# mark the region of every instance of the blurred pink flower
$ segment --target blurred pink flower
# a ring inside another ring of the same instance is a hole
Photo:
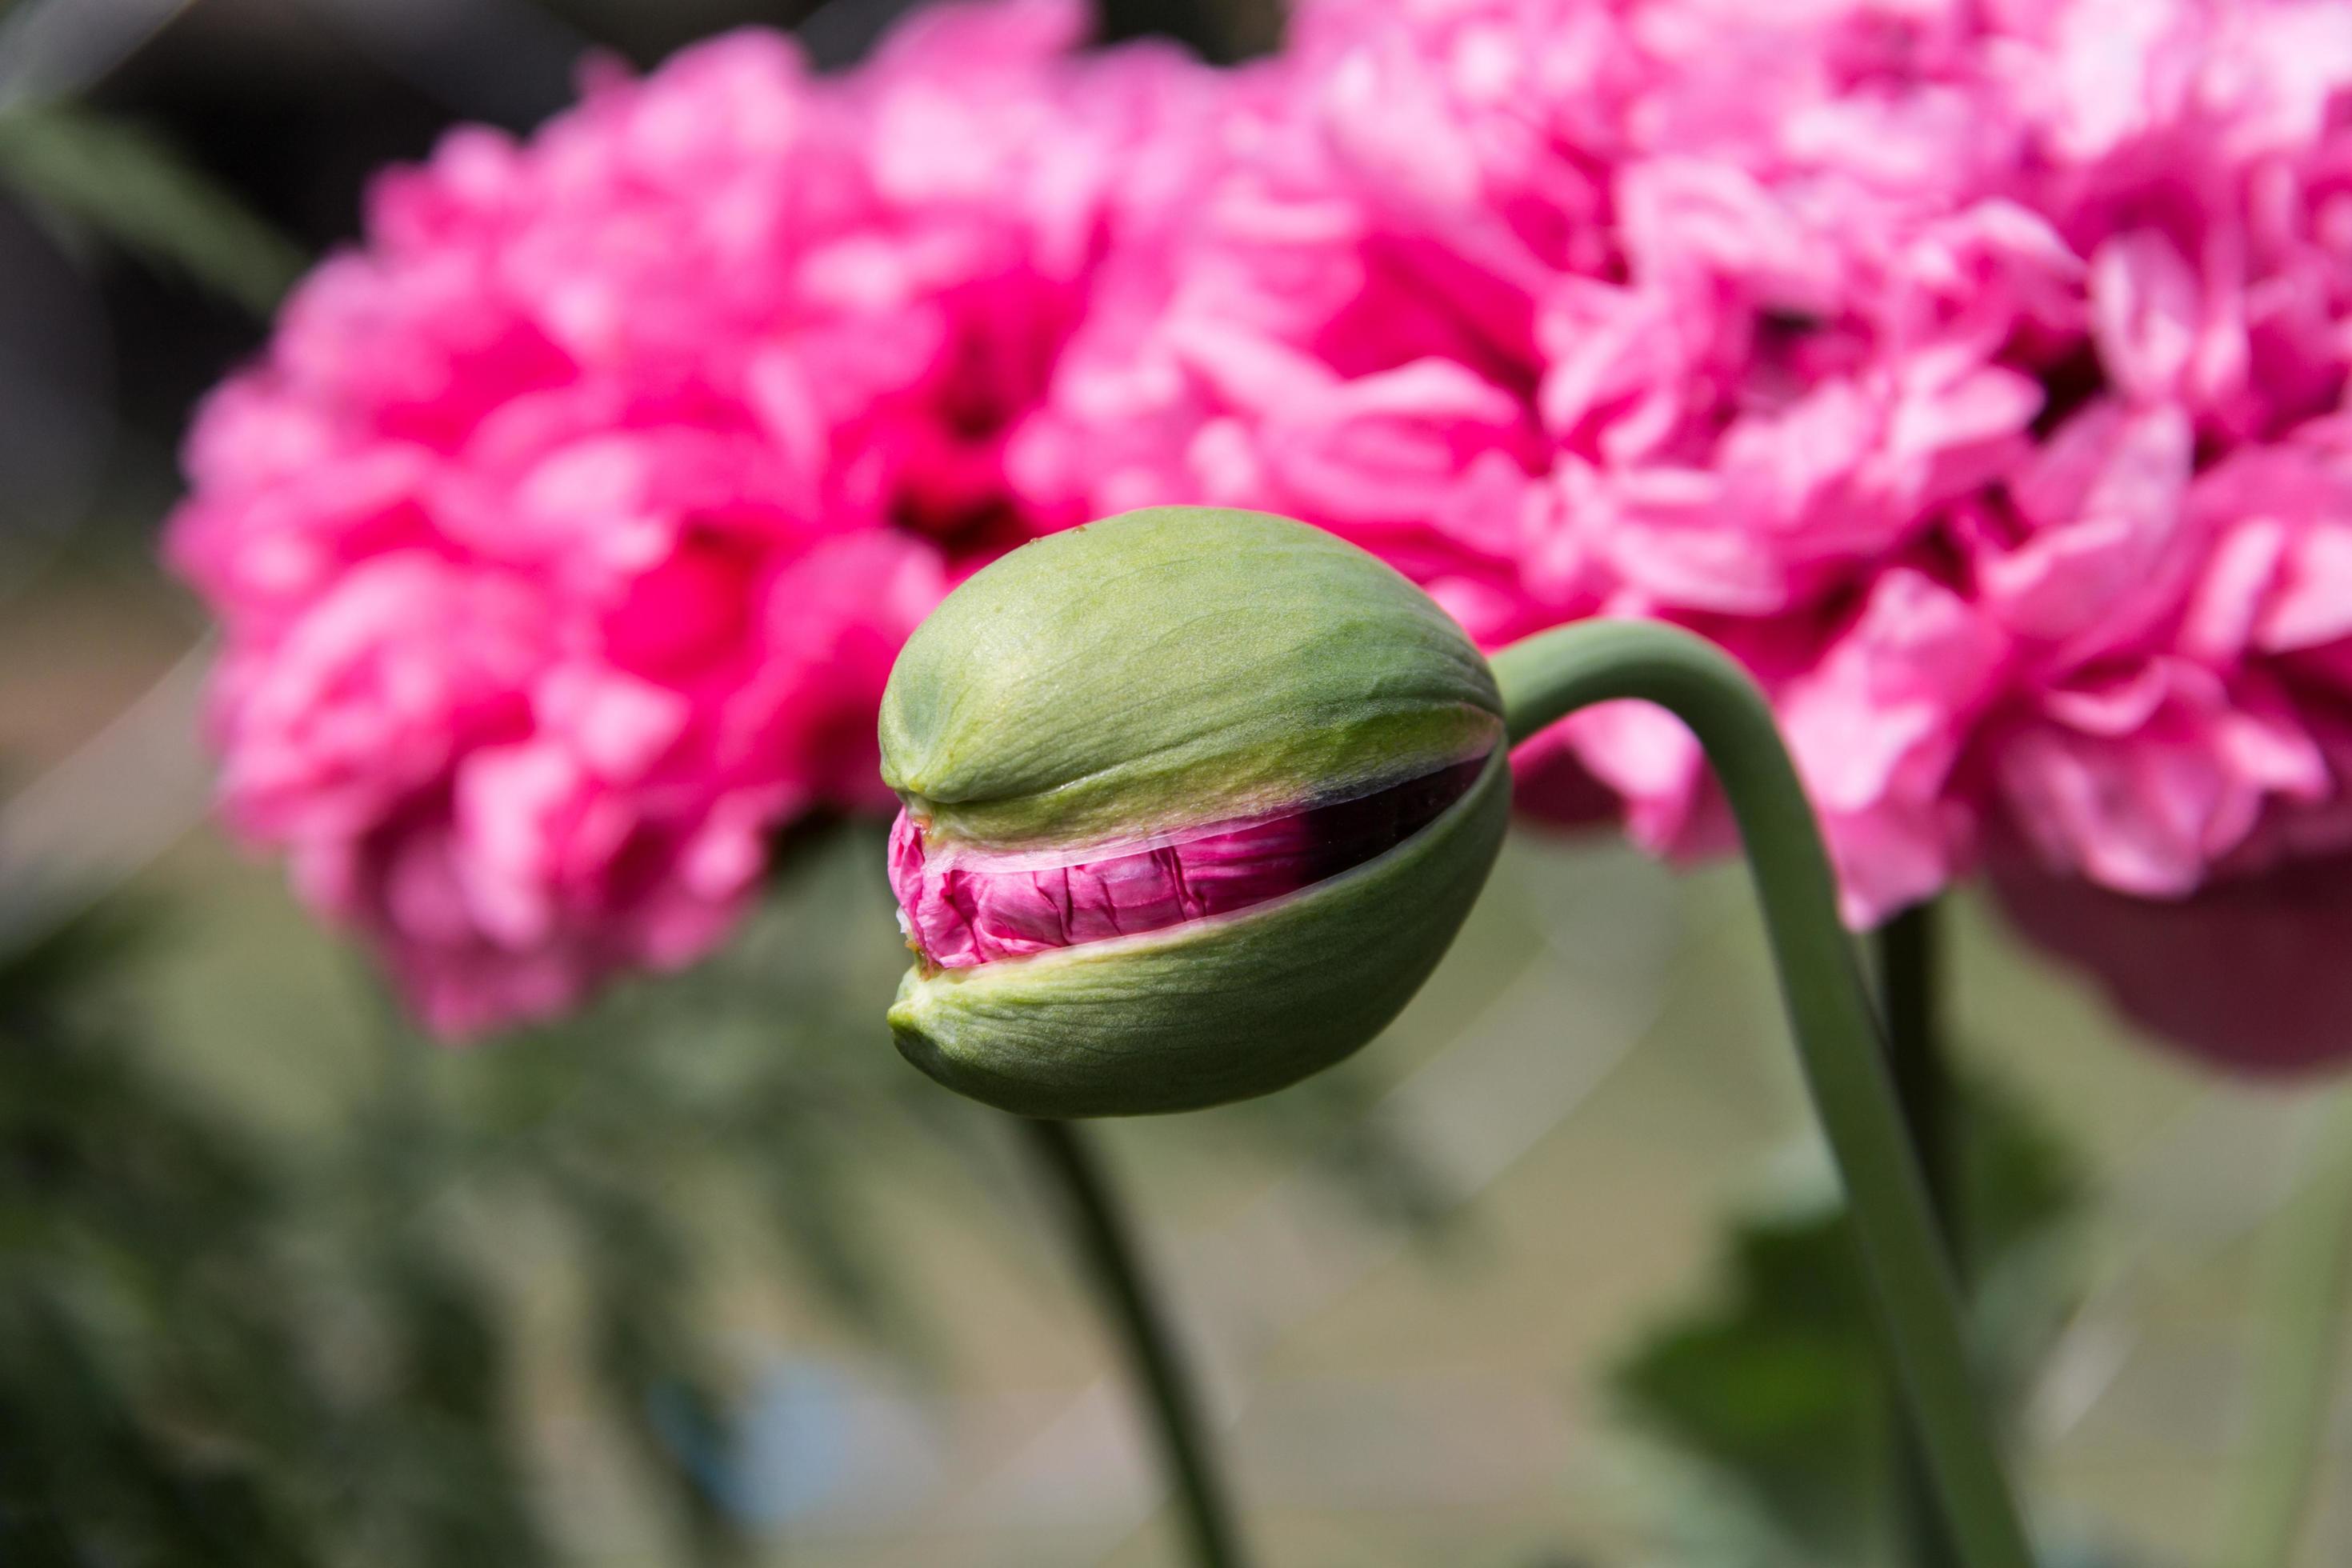
[[[612,970],[683,962],[718,940],[760,879],[769,834],[814,805],[873,805],[871,709],[898,640],[957,574],[1034,533],[1147,503],[1245,504],[1307,518],[1374,551],[1422,583],[1486,647],[1593,614],[1656,616],[1696,628],[1741,658],[1772,697],[1827,829],[1850,920],[1867,925],[1964,876],[1998,843],[2082,895],[2198,902],[2352,847],[2352,11],[2331,0],[1302,0],[1280,58],[1218,74],[1148,47],[1073,58],[1071,4],[1011,0],[928,13],[856,72],[815,80],[782,40],[744,33],[688,53],[643,83],[600,77],[581,107],[524,143],[468,131],[373,193],[367,247],[327,263],[289,306],[268,360],[216,394],[194,434],[173,552],[229,624],[217,702],[230,816],[254,839],[289,847],[309,896],[373,934],[436,1025],[463,1031],[569,1007]],[[1621,705],[1584,714],[1519,757],[1522,805],[1569,821],[1613,798],[1643,842],[1675,856],[1727,848],[1730,827],[1689,737],[1659,712]]]
[[[1770,692],[1828,832],[1852,921],[1868,925],[1969,871],[1989,837],[2020,839],[2051,867],[2126,894],[2180,897],[2273,840],[2345,840],[2336,619],[2332,520],[2347,516],[2330,442],[2352,342],[2352,12],[2315,1],[1758,6],[1709,0],[1308,0],[1276,89],[1237,100],[1229,156],[1178,247],[1082,323],[1012,454],[1024,492],[1084,512],[1172,499],[1256,505],[1305,517],[1368,545],[1423,583],[1487,647],[1593,613],[1657,616],[1694,626],[1740,656]],[[1584,714],[1521,756],[1522,805],[1580,818],[1605,784],[1643,842],[1675,855],[1726,848],[1730,828],[1688,735],[1663,714],[1628,705]]]
[[[597,67],[582,104],[521,143],[484,129],[455,131],[425,166],[384,174],[371,192],[365,244],[326,261],[289,300],[266,356],[212,396],[188,443],[191,495],[171,523],[169,553],[215,605],[228,637],[212,696],[226,815],[247,839],[289,850],[302,896],[369,938],[431,1027],[461,1036],[562,1012],[617,970],[684,964],[721,939],[756,890],[776,831],[816,807],[882,808],[872,717],[898,646],[959,572],[1054,522],[1009,490],[1003,450],[1083,308],[1093,272],[1125,226],[1159,222],[1203,137],[1172,126],[1213,103],[1217,79],[1156,47],[1072,56],[1085,18],[1075,0],[938,8],[900,29],[865,67],[820,79],[782,37],[740,32],[687,51],[644,81]]]

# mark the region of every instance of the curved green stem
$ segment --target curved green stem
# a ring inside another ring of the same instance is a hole
[[[1701,742],[1741,830],[1809,1089],[1846,1193],[1892,1361],[1913,1414],[1945,1520],[1965,1568],[2031,1568],[2026,1532],[1977,1397],[1948,1261],[1938,1242],[1926,1187],[1901,1118],[1870,1002],[1843,925],[1818,826],[1763,696],[1734,661],[1698,637],[1654,622],[1588,621],[1538,634],[1494,658],[1514,743],[1592,702],[1633,699],[1660,704],[1684,721]]]
[[[1059,1121],[1016,1119],[1035,1163],[1066,1200],[1074,1249],[1115,1331],[1152,1417],[1197,1563],[1202,1568],[1240,1568],[1245,1563],[1231,1508],[1216,1470],[1193,1380],[1146,1283],[1126,1218],[1096,1152],[1075,1126]]]
[[[2253,1369],[2248,1394],[2247,1425],[2240,1441],[2232,1492],[2225,1516],[2227,1568],[2288,1568],[2303,1531],[2335,1400],[2347,1304],[2352,1304],[2352,1091],[2343,1091],[2324,1121],[2295,1192],[2264,1237]]]

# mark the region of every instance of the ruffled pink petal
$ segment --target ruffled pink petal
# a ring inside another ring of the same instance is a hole
[[[923,826],[903,810],[891,829],[889,876],[911,943],[932,966],[954,968],[1150,931],[1240,911],[1313,885],[1385,853],[1428,826],[1466,793],[1486,765],[1482,757],[1349,800],[1186,835],[1176,841],[1138,849],[1098,848],[1081,859],[929,847]]]

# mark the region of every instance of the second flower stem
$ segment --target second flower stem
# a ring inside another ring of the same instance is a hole
[[[1943,1034],[1942,910],[1933,900],[1912,906],[1889,919],[1875,935],[1880,987],[1886,1021],[1889,1069],[1955,1274],[1966,1278],[1968,1266],[1961,1231],[1961,1110]]]
[[[1501,652],[1493,661],[1515,744],[1590,703],[1618,700],[1650,700],[1679,717],[1697,736],[1737,818],[1771,943],[1809,1090],[1844,1187],[1891,1360],[1923,1441],[1930,1477],[1964,1568],[2031,1568],[2031,1551],[1969,1365],[1956,1289],[1882,1049],[1879,1026],[1845,930],[1818,826],[1763,694],[1730,658],[1696,635],[1653,622],[1592,620],[1543,632]]]
[[[1076,1258],[1121,1347],[1150,1414],[1199,1568],[1242,1568],[1245,1562],[1229,1501],[1215,1466],[1196,1383],[1147,1282],[1127,1217],[1089,1137],[1067,1121],[1015,1118],[1027,1150],[1066,1205],[1069,1234]]]
[[[1889,1066],[1906,1129],[1918,1157],[1929,1200],[1965,1303],[1968,1268],[1961,1216],[1961,1112],[1942,1037],[1941,911],[1936,901],[1914,905],[1887,920],[1874,936],[1880,994],[1886,1026]],[[1897,1411],[1897,1517],[1914,1568],[1955,1568],[1958,1559],[1935,1499],[1922,1437],[1906,1411]]]

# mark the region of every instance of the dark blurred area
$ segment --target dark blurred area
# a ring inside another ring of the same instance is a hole
[[[741,26],[793,28],[820,67],[841,67],[860,58],[911,0],[829,0],[818,5],[730,0],[22,0],[0,12],[0,110],[61,100],[149,136],[306,258],[354,239],[370,174],[386,163],[421,158],[453,121],[478,121],[524,132],[571,101],[581,61],[599,54],[648,68],[687,43]],[[0,519],[11,557],[92,526],[119,542],[145,537],[174,488],[173,456],[194,400],[263,340],[267,321],[245,302],[114,244],[69,197],[0,179]],[[1109,0],[1097,8],[1104,39],[1165,35],[1215,60],[1269,47],[1276,31],[1271,0]]]

